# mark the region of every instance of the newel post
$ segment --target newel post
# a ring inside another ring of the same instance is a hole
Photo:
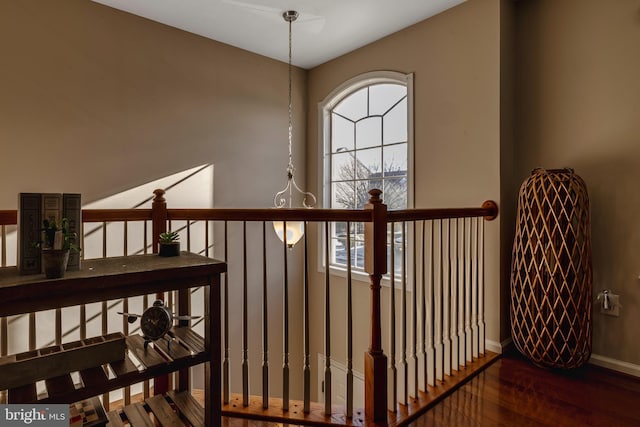
[[[167,231],[167,209],[166,200],[164,197],[165,191],[162,189],[157,189],[153,192],[155,196],[152,203],[152,253],[158,253],[159,247],[158,239],[160,234]]]
[[[167,209],[166,200],[164,197],[165,191],[162,189],[157,189],[153,192],[155,196],[152,202],[152,253],[158,253],[159,247],[159,235],[167,230]],[[169,378],[167,374],[163,376],[154,378],[154,395],[161,395],[166,393],[169,389]],[[164,292],[156,293],[156,299],[164,300]]]
[[[382,348],[381,313],[381,280],[383,275],[387,273],[387,250],[386,246],[387,232],[387,207],[379,196],[383,193],[378,189],[369,190],[370,197],[369,202],[363,209],[372,211],[372,222],[365,222],[365,271],[369,274],[371,294],[371,330],[369,350],[365,354],[365,416],[369,421],[378,422],[387,422],[387,358]]]

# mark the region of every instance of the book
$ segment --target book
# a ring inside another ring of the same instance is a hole
[[[41,273],[41,253],[40,248],[35,245],[41,241],[42,215],[42,195],[39,193],[20,193],[18,203],[18,247],[17,262],[20,274],[24,275]]]
[[[81,202],[81,194],[75,193],[65,193],[62,195],[63,199],[63,217],[67,218],[69,227],[70,241],[79,247],[80,247],[82,231]],[[80,252],[76,251],[71,251],[69,255],[69,259],[67,267],[68,271],[79,270],[81,267],[81,261]]]
[[[59,226],[61,225],[61,221],[63,217],[62,206],[62,193],[42,193],[42,221],[47,220],[50,222],[54,222]]]

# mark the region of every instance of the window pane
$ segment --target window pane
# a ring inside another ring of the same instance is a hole
[[[336,152],[344,150],[354,150],[354,135],[355,123],[352,122],[336,114],[332,114],[331,133],[331,151]]]
[[[389,210],[406,209],[407,207],[407,181],[405,176],[400,178],[393,178],[385,179],[382,188],[383,193],[382,196],[383,201],[387,206]]]
[[[385,177],[394,176],[407,175],[407,144],[399,144],[386,147],[383,148],[384,170]]]
[[[384,132],[383,139],[385,144],[397,142],[407,142],[407,101],[406,98],[384,116]]]
[[[379,117],[372,117],[361,120],[356,124],[356,148],[360,149],[369,147],[382,145],[382,119]]]
[[[406,89],[404,85],[390,84],[378,84],[370,87],[369,98],[369,108],[370,106],[369,115],[383,115],[395,104],[406,95]]]
[[[368,91],[366,87],[346,97],[332,110],[335,112],[353,121],[359,120],[367,116],[368,113],[367,108],[367,103]]]
[[[356,151],[356,179],[368,179],[372,177],[381,177],[381,172],[380,168],[381,164],[381,149],[377,148],[369,149]]]
[[[356,179],[355,175],[354,152],[348,152],[346,153],[340,153],[332,155],[332,181],[344,181]]]
[[[356,207],[355,190],[355,186],[354,182],[348,182],[344,183],[332,183],[332,201],[331,207],[337,209],[353,209]]]

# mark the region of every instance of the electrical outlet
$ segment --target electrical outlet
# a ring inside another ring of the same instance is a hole
[[[615,317],[619,317],[620,314],[619,309],[620,311],[619,295],[609,293],[608,295],[610,308],[606,311],[603,304],[600,304],[600,313],[603,314]]]

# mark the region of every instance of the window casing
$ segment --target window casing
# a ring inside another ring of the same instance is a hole
[[[368,201],[370,189],[377,188],[383,191],[382,197],[389,210],[412,208],[413,158],[413,75],[393,72],[372,72],[357,77],[346,82],[335,90],[320,104],[321,140],[323,144],[322,169],[323,207],[338,209],[361,209]],[[330,265],[339,269],[347,268],[347,232],[351,234],[350,249],[353,270],[362,270],[364,266],[364,227],[362,223],[352,223],[347,231],[347,223],[333,223],[330,232]]]

